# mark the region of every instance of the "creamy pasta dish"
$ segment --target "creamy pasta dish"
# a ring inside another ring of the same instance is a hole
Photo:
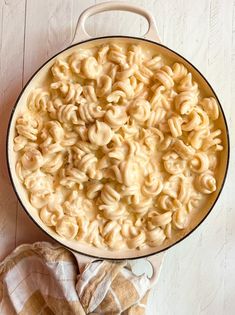
[[[160,246],[168,239],[174,238],[175,233],[186,228],[193,218],[193,214],[200,210],[217,188],[217,166],[223,149],[220,130],[217,123],[220,113],[216,99],[209,95],[205,95],[186,66],[180,63],[171,63],[155,51],[147,51],[140,44],[132,45],[115,42],[84,49],[79,48],[69,56],[57,58],[47,76],[47,80],[33,89],[28,97],[27,107],[16,120],[14,144],[14,149],[17,153],[16,170],[18,177],[27,193],[29,201],[36,210],[45,225],[50,227],[63,238],[76,240],[99,248],[120,249],[126,248],[137,249]]]

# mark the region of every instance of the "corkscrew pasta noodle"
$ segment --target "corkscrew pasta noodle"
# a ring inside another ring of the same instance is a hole
[[[123,248],[138,249],[159,246],[189,225],[194,215],[217,189],[217,166],[220,160],[220,151],[224,149],[221,137],[222,131],[217,126],[216,122],[220,116],[219,107],[215,98],[210,95],[205,95],[189,70],[184,64],[170,62],[160,55],[148,52],[140,45],[130,45],[118,43],[106,43],[95,48],[79,49],[66,58],[56,59],[46,81],[30,92],[27,101],[27,109],[16,120],[15,128],[14,149],[17,155],[16,172],[20,181],[27,192],[29,200],[43,222],[62,237],[87,243],[93,246],[118,250]]]

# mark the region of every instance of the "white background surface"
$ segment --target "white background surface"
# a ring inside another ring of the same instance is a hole
[[[208,218],[193,235],[167,252],[160,277],[157,286],[152,294],[148,309],[148,315],[230,315],[235,314],[235,179],[235,158],[234,153],[235,137],[235,1],[229,0],[147,0],[134,0],[128,2],[144,6],[154,14],[163,43],[180,53],[193,62],[208,79],[216,91],[225,111],[230,129],[231,149],[231,159],[229,172],[224,191],[216,206]],[[27,217],[17,201],[8,178],[5,156],[5,138],[8,118],[17,96],[33,72],[52,55],[70,44],[79,14],[88,6],[102,1],[84,0],[0,0],[0,260],[21,243],[47,239],[44,235]],[[127,13],[111,13],[99,14],[87,22],[87,29],[90,34],[99,36],[113,34],[121,34],[141,36],[146,28],[146,22],[137,16]]]

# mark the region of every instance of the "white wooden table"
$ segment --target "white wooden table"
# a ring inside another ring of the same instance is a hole
[[[175,247],[168,251],[156,289],[152,293],[148,310],[148,315],[212,315],[230,315],[235,314],[235,187],[234,179],[235,173],[235,72],[235,0],[229,0],[147,0],[129,0],[130,3],[141,5],[150,10],[156,18],[160,34],[164,43],[177,51],[193,62],[207,77],[215,89],[223,105],[230,126],[231,148],[231,163],[225,188],[216,206],[208,218],[193,235]],[[5,155],[5,140],[8,118],[17,96],[34,71],[45,61],[54,54],[70,44],[78,17],[85,8],[101,0],[0,0],[0,147],[0,260],[22,242],[31,242],[47,239],[43,233],[32,223],[21,208],[17,201],[8,177]],[[90,34],[99,36],[112,34],[143,35],[147,23],[141,18],[130,13],[111,12],[91,17],[87,24],[87,29]]]

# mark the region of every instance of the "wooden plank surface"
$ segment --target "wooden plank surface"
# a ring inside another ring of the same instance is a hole
[[[23,86],[24,33],[25,29],[25,1],[6,1],[1,3],[0,18],[0,120],[1,118],[0,126],[1,130],[0,143],[0,218],[0,238],[1,242],[0,249],[0,259],[2,258],[14,248],[16,244],[17,220],[17,201],[9,180],[6,166],[5,149],[6,130],[11,108],[12,108],[17,97]]]
[[[235,0],[205,0],[133,0],[129,3],[137,4],[147,8],[154,14],[163,43],[182,54],[196,65],[207,77],[217,93],[223,105],[229,123],[231,146],[231,162],[227,182],[221,197],[211,214],[199,229],[183,242],[167,252],[161,275],[156,287],[152,292],[147,314],[152,315],[234,315],[235,301],[234,297],[235,287],[235,200],[234,185],[235,165],[235,43]],[[14,247],[21,243],[48,239],[30,220],[17,202],[8,177],[5,156],[5,140],[7,123],[11,110],[19,92],[32,74],[41,64],[58,51],[66,47],[71,42],[79,14],[88,6],[102,1],[88,0],[6,0],[0,2],[0,151],[0,259],[7,255]],[[130,13],[111,12],[100,14],[88,20],[86,26],[89,33],[94,36],[114,34],[123,34],[141,36],[146,29],[146,22],[141,18]]]

